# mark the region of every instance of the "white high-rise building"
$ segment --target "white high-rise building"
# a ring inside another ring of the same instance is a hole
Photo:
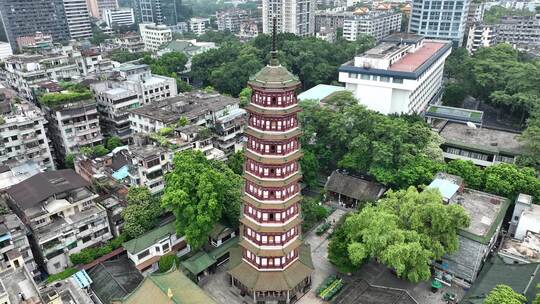
[[[69,31],[71,39],[87,38],[92,36],[91,23],[90,24],[89,12],[86,0],[63,0],[65,13]]]
[[[292,33],[301,36],[312,36],[315,32],[315,18],[316,0],[263,0],[263,10],[263,33],[270,34],[272,31],[273,21],[273,17],[276,17],[276,25],[278,33]]]
[[[382,40],[380,44],[362,54],[358,55],[352,60],[342,65],[339,69],[339,81],[345,83],[346,89],[352,91],[357,100],[369,109],[385,114],[402,113],[408,114],[425,112],[429,104],[437,103],[440,99],[442,94],[442,83],[444,64],[451,51],[451,42],[439,40],[427,40],[420,36],[408,34],[394,34]]]
[[[172,40],[172,30],[168,26],[164,25],[157,25],[154,23],[147,23],[143,24],[139,24],[140,34],[146,50],[151,51],[157,51],[161,45],[168,42]]]
[[[393,12],[374,11],[363,15],[359,15],[344,19],[343,30],[343,36],[346,40],[355,41],[362,35],[368,35],[373,37],[377,41],[378,41],[392,33],[400,31],[402,15],[401,13]]]
[[[132,25],[135,21],[135,17],[134,12],[132,8],[122,8],[118,9],[105,9],[103,12],[102,19],[106,22],[108,26],[112,28],[115,23],[119,26],[125,26]]]
[[[207,18],[191,18],[189,21],[189,25],[190,31],[197,35],[198,36],[203,35],[206,31],[206,27],[210,22],[211,21]]]
[[[449,40],[453,42],[455,46],[461,46],[463,43],[463,38],[466,31],[470,0],[413,0],[413,4],[409,28],[409,32],[421,35],[430,39],[438,39]]]
[[[497,36],[496,31],[496,27],[493,25],[484,24],[480,23],[474,23],[469,30],[467,41],[466,48],[470,54],[475,53],[479,48],[483,47],[487,47],[495,45]]]

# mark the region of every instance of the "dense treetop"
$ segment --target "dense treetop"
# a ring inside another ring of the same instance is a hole
[[[285,66],[302,81],[303,89],[308,89],[318,84],[323,83],[327,84],[337,81],[338,74],[337,70],[340,65],[353,58],[356,53],[362,52],[374,45],[374,40],[370,37],[364,37],[355,42],[351,42],[341,39],[334,43],[330,43],[313,37],[301,38],[292,34],[279,34],[277,38],[280,63]],[[244,87],[250,76],[262,68],[268,61],[271,48],[271,37],[267,35],[260,35],[247,43],[241,43],[231,40],[222,43],[221,47],[195,56],[192,65],[192,75],[195,81],[200,82],[204,85],[210,85],[223,93],[237,96]]]

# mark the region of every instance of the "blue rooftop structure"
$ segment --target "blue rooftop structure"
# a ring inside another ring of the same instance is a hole
[[[428,187],[429,188],[434,188],[439,190],[445,200],[450,200],[458,190],[460,186],[448,180],[437,178],[432,181]]]
[[[91,285],[93,281],[92,280],[88,275],[85,270],[81,270],[81,271],[76,272],[73,276],[80,288],[85,288]]]
[[[118,170],[112,174],[113,178],[114,178],[117,180],[121,180],[127,177],[129,173],[129,169],[127,165],[125,165]]]
[[[303,100],[322,100],[326,98],[335,92],[344,91],[347,89],[345,87],[329,85],[321,84],[318,85],[298,95],[298,100],[302,101]]]

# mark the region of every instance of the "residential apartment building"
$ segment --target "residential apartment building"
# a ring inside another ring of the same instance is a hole
[[[145,105],[157,101],[176,96],[178,95],[178,91],[176,81],[174,78],[157,75],[152,74],[148,65],[124,64],[114,70],[118,75],[118,79],[121,83],[121,87],[131,91],[136,92],[139,97],[141,105]]]
[[[440,275],[439,279],[444,281],[450,279],[450,283],[456,283],[463,286],[468,287],[475,281],[482,266],[490,254],[496,243],[507,210],[510,204],[509,199],[487,193],[465,188],[461,177],[438,172],[433,182],[427,187],[437,189],[441,192],[444,202],[450,204],[458,204],[462,206],[470,219],[468,228],[458,229],[459,246],[458,251],[452,254],[448,254],[442,259],[442,263],[434,262],[433,265]]]
[[[31,304],[36,303],[43,303],[37,285],[34,280],[32,274],[23,265],[0,273],[0,303],[14,304],[19,303]],[[21,295],[25,300],[21,302]]]
[[[29,230],[17,216],[17,215],[11,213],[0,216],[0,272],[16,269],[24,265],[26,268],[33,277],[39,276],[40,272],[35,261],[30,245],[28,237],[31,234]],[[7,207],[3,198],[0,198],[4,207]]]
[[[141,37],[136,33],[126,33],[115,38],[115,43],[119,46],[122,51],[126,51],[132,53],[136,53],[144,51],[145,45]]]
[[[134,24],[135,20],[134,12],[132,8],[121,8],[119,9],[107,9],[103,11],[103,18],[107,25],[112,28],[115,24],[119,26],[126,26]]]
[[[355,41],[361,36],[366,35],[372,36],[377,41],[378,41],[394,32],[399,32],[401,25],[402,13],[389,11],[374,11],[361,15],[356,15],[351,18],[345,18],[343,26],[343,36],[346,40]]]
[[[30,50],[32,51],[37,50],[52,49],[53,43],[52,36],[44,34],[38,31],[35,34],[27,36],[21,36],[16,39],[17,47],[23,51]]]
[[[176,234],[176,227],[174,219],[169,219],[169,221],[137,238],[131,240],[123,244],[123,246],[126,250],[129,258],[135,265],[135,266],[142,274],[147,275],[158,270],[158,262],[161,257],[166,254],[174,254],[177,256],[182,256],[190,252],[191,250],[184,237]]]
[[[78,152],[81,147],[90,147],[103,143],[103,137],[100,126],[99,117],[95,100],[84,100],[82,101],[64,104],[53,107],[43,105],[43,109],[48,123],[48,136],[53,144],[55,154],[58,161],[64,161],[66,154]]]
[[[540,206],[533,203],[533,197],[529,195],[525,194],[519,194],[515,202],[513,214],[511,219],[509,228],[508,233],[511,237],[518,240],[523,241],[526,236],[528,232],[539,234],[540,232]]]
[[[42,111],[38,107],[26,100],[19,98],[13,90],[2,88],[0,84],[0,117],[2,117],[0,127],[0,136],[3,140],[0,144],[0,164],[21,164],[32,160],[44,170],[54,170],[55,166],[53,160],[46,133],[46,128],[47,122]]]
[[[10,44],[6,42],[1,42],[0,40],[0,62],[4,61],[4,60],[14,54],[13,53],[13,52]]]
[[[170,28],[164,25],[157,25],[154,23],[147,23],[143,24],[139,24],[139,26],[141,37],[147,51],[157,51],[160,47],[162,45],[172,40],[172,32]]]
[[[385,114],[400,113],[421,113],[425,111],[429,104],[437,103],[440,99],[442,94],[442,82],[445,59],[450,55],[452,45],[445,41],[427,40],[420,36],[408,34],[394,34],[384,39],[375,47],[357,56],[352,60],[342,65],[339,69],[339,81],[345,83],[346,89],[351,91],[361,104],[372,110]]]
[[[40,173],[14,186],[7,191],[7,200],[10,207],[32,231],[31,242],[35,252],[39,254],[36,258],[44,269],[51,275],[62,271],[67,267],[71,266],[69,255],[80,251],[85,248],[95,246],[112,238],[105,209],[93,201],[99,196],[90,190],[90,184],[72,170],[69,169]]]
[[[71,39],[75,39],[88,38],[92,37],[92,33],[91,26],[88,9],[86,2],[86,0],[63,0],[65,16],[67,23]]]
[[[474,24],[474,23],[483,21],[484,17],[485,9],[485,3],[481,2],[474,2],[474,1],[469,4],[469,8],[467,20],[467,24],[470,25]]]
[[[76,52],[71,56],[75,56],[77,63],[79,66],[80,75],[85,76],[94,75],[98,76],[101,75],[105,72],[109,71],[113,69],[112,61],[107,58],[103,58],[102,53],[98,48],[92,48],[80,52]]]
[[[315,18],[316,0],[262,0],[262,7],[263,33],[268,34],[272,34],[273,18],[276,17],[276,24],[277,32],[282,33],[292,33],[299,36],[312,36],[315,32]]]
[[[230,10],[220,11],[216,12],[216,21],[219,31],[224,31],[228,30],[232,33],[239,33],[241,23],[248,21],[250,18],[249,12],[245,10],[237,9],[228,9]]]
[[[134,8],[137,21],[137,23],[154,23],[160,25],[175,25],[182,21],[183,17],[182,12],[182,0],[132,0],[132,7]]]
[[[205,33],[206,31],[207,26],[210,22],[211,21],[207,18],[191,18],[189,21],[189,27],[190,31],[198,36],[199,36]]]
[[[443,1],[437,0],[413,0],[413,4],[409,28],[409,32],[424,36],[429,39],[439,39],[452,41],[455,47],[462,46],[464,37],[467,27],[467,22],[470,0],[447,0]]]
[[[235,148],[241,141],[241,137],[244,132],[244,127],[246,123],[247,117],[247,112],[243,109],[237,108],[229,111],[224,115],[216,119],[213,129],[216,135],[216,141],[217,147],[227,155],[229,155],[235,152]]]
[[[138,95],[135,91],[123,88],[121,83],[109,81],[95,83],[90,85],[92,92],[97,103],[97,108],[100,115],[100,121],[103,133],[110,137],[119,137],[124,142],[128,142],[131,134],[129,114],[126,110],[134,109],[140,106]]]
[[[472,24],[469,30],[467,38],[466,48],[470,54],[474,54],[479,48],[484,47],[489,47],[495,45],[497,41],[496,27],[494,25],[490,25],[477,22],[477,23]]]
[[[540,14],[536,14],[535,16],[511,16],[503,17],[500,22],[496,25],[497,29],[497,39],[499,43],[505,42],[521,48],[527,48],[533,46],[540,46]]]
[[[13,50],[16,50],[17,46],[16,42],[18,37],[31,36],[38,32],[40,32],[51,35],[55,41],[64,41],[68,40],[70,36],[67,22],[64,11],[63,0],[36,0],[32,1],[22,0],[0,0],[0,13],[2,22],[0,22],[0,40],[5,41],[10,43]]]
[[[444,140],[442,147],[444,158],[448,160],[456,159],[467,160],[471,161],[478,166],[485,167],[500,163],[514,163],[517,157],[523,153],[524,149],[524,144],[519,139],[519,133],[496,129],[483,126],[478,128],[472,128],[464,123],[448,122],[440,129],[439,134]]]
[[[6,79],[6,83],[23,97],[30,100],[34,100],[33,90],[33,86],[41,82],[51,80],[57,81],[74,78],[80,75],[79,67],[74,58],[66,54],[32,55],[26,54],[12,56],[6,59],[4,67]]]
[[[355,17],[354,12],[342,11],[324,10],[322,11],[317,11],[315,15],[315,31],[319,31],[323,28],[343,28],[344,26],[345,19],[350,19]]]

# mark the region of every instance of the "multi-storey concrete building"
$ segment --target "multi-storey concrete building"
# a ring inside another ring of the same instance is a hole
[[[16,40],[18,48],[23,51],[28,50],[39,50],[50,49],[53,47],[53,43],[52,36],[38,31],[31,35],[18,37]]]
[[[132,0],[132,7],[134,8],[137,21],[137,23],[151,23],[167,25],[176,25],[182,21],[182,0]]]
[[[4,60],[14,54],[13,53],[13,52],[10,44],[6,42],[1,42],[0,40],[0,61],[4,61]]]
[[[240,29],[240,24],[249,20],[250,16],[248,11],[239,9],[230,9],[228,10],[216,12],[216,21],[219,31],[224,31],[228,30],[232,33],[239,33]]]
[[[145,105],[157,101],[176,96],[178,95],[176,80],[174,78],[157,75],[152,74],[148,65],[144,65],[124,64],[114,70],[119,76],[118,78],[121,82],[121,87],[134,92],[138,94],[141,105]]]
[[[343,28],[345,19],[349,19],[355,17],[354,12],[342,11],[337,12],[332,10],[325,10],[323,11],[317,11],[315,17],[315,30],[319,32],[322,27],[329,28]]]
[[[29,161],[34,161],[44,170],[54,170],[55,166],[53,160],[46,133],[46,128],[47,122],[42,111],[38,107],[31,103],[16,96],[16,92],[0,87],[0,108],[2,109],[0,114],[2,118],[0,126],[0,132],[2,140],[0,147],[0,163],[23,163]]]
[[[112,28],[115,24],[119,26],[125,26],[134,24],[135,20],[134,12],[132,8],[122,8],[118,9],[104,9],[102,17],[104,19],[108,26]]]
[[[70,34],[70,37],[73,39],[88,38],[92,36],[91,24],[90,22],[88,8],[85,0],[63,0],[65,16]]]
[[[470,0],[448,0],[444,1],[434,0],[414,0],[411,17],[409,25],[409,32],[421,35],[431,39],[451,40],[455,46],[462,46],[463,40],[467,27],[467,20],[469,9]]]
[[[0,215],[0,272],[1,272],[11,269],[15,269],[21,266],[25,266],[29,272],[34,277],[39,276],[40,272],[34,259],[34,257],[30,247],[30,243],[28,237],[30,231],[15,214],[11,214]],[[4,198],[0,198],[3,204],[5,204]]]
[[[32,100],[34,97],[32,87],[37,83],[49,80],[60,80],[69,79],[80,75],[79,67],[73,57],[65,54],[37,55],[31,55],[26,54],[22,55],[15,55],[6,59],[4,68],[6,77],[6,82],[9,86],[17,91],[23,97]]]
[[[474,54],[479,48],[484,47],[489,47],[495,45],[497,41],[496,27],[493,25],[483,24],[478,22],[471,25],[468,32],[466,48],[470,54]]]
[[[244,128],[247,117],[246,111],[242,109],[238,108],[236,109],[230,110],[227,114],[216,119],[213,129],[214,129],[216,135],[216,139],[217,147],[218,148],[228,155],[234,152],[237,145],[241,143],[241,136],[244,132]]]
[[[117,37],[115,40],[115,43],[120,46],[120,49],[131,53],[136,53],[144,51],[144,46],[145,48],[144,42],[143,42],[141,37],[136,33],[127,33]]]
[[[191,18],[189,21],[189,30],[198,36],[202,35],[206,32],[207,26],[210,22],[211,21],[207,18]]]
[[[482,266],[490,254],[497,240],[507,210],[510,204],[509,199],[487,193],[470,189],[464,187],[463,178],[443,173],[438,173],[433,182],[427,187],[438,189],[442,195],[444,203],[461,205],[471,220],[467,228],[458,229],[459,247],[458,251],[444,256],[441,264],[434,262],[433,266],[444,274],[442,278],[451,278],[450,283],[454,282],[469,288],[475,280]]]
[[[427,40],[420,36],[407,34],[396,34],[383,39],[381,43],[350,61],[342,65],[339,69],[339,81],[345,83],[346,89],[350,90],[360,103],[370,109],[384,114],[401,113],[421,113],[426,110],[428,105],[440,101],[442,90],[442,79],[445,59],[450,55],[452,45],[446,41]]]
[[[485,11],[485,4],[482,2],[471,2],[469,5],[469,9],[468,13],[467,22],[468,25],[471,25],[477,22],[481,22],[483,20]]]
[[[91,90],[97,102],[97,108],[100,115],[100,120],[104,134],[108,136],[113,136],[118,137],[127,143],[131,134],[129,114],[126,110],[134,109],[140,106],[140,104],[137,93],[128,89],[123,88],[121,83],[109,81],[108,81],[91,84]]]
[[[399,32],[401,25],[402,13],[398,12],[384,11],[373,11],[362,15],[355,15],[354,17],[345,19],[343,25],[343,36],[346,40],[355,41],[362,35],[368,35],[373,37],[377,41],[378,41],[394,32]]]
[[[0,28],[0,40],[9,42],[14,51],[17,47],[16,40],[19,37],[34,35],[37,31],[52,35],[53,39],[59,41],[64,41],[70,38],[67,22],[64,11],[63,0],[37,0],[33,1],[19,0],[0,0],[0,13],[1,17]]]
[[[20,266],[0,273],[0,303],[12,304],[17,303],[33,304],[36,303],[43,303],[39,293],[38,287],[35,282],[30,272],[24,266]],[[25,299],[21,302],[21,297]]]
[[[49,106],[43,105],[48,123],[48,131],[49,137],[53,144],[54,150],[58,161],[64,161],[66,154],[78,152],[81,147],[91,147],[102,143],[103,141],[96,104],[95,100],[85,100],[81,101],[63,104],[56,106]]]
[[[164,25],[157,25],[154,23],[146,23],[144,24],[139,24],[139,26],[141,37],[147,51],[157,51],[160,46],[172,40],[172,32],[170,28]]]
[[[35,252],[39,254],[36,258],[44,269],[50,274],[61,272],[70,265],[69,255],[78,252],[82,249],[97,245],[112,238],[105,209],[94,202],[98,196],[89,189],[90,184],[70,169],[42,173],[34,176],[14,186],[7,191],[8,204],[29,228],[33,232],[30,239]]]
[[[263,33],[270,34],[272,31],[273,18],[276,18],[277,31],[281,33],[292,33],[301,36],[312,36],[315,32],[315,18],[316,0],[263,0],[262,5]]]
[[[503,17],[500,22],[496,25],[497,37],[497,42],[505,42],[521,48],[525,48],[533,46],[540,46],[540,14],[536,14],[535,16],[511,16]]]
[[[298,125],[297,113],[300,109],[298,105],[295,91],[301,84],[297,77],[288,72],[277,60],[277,52],[274,48],[270,63],[251,78],[248,84],[253,90],[250,104],[246,108],[249,113],[248,125],[246,132],[248,139],[245,155],[244,175],[245,183],[242,200],[243,204],[240,222],[240,246],[231,249],[229,267],[232,285],[248,295],[255,303],[280,302],[287,303],[302,296],[310,287],[313,268],[310,248],[303,243],[301,237],[301,197],[299,181],[301,177],[299,163],[302,154],[300,150],[299,139],[301,132]]]

